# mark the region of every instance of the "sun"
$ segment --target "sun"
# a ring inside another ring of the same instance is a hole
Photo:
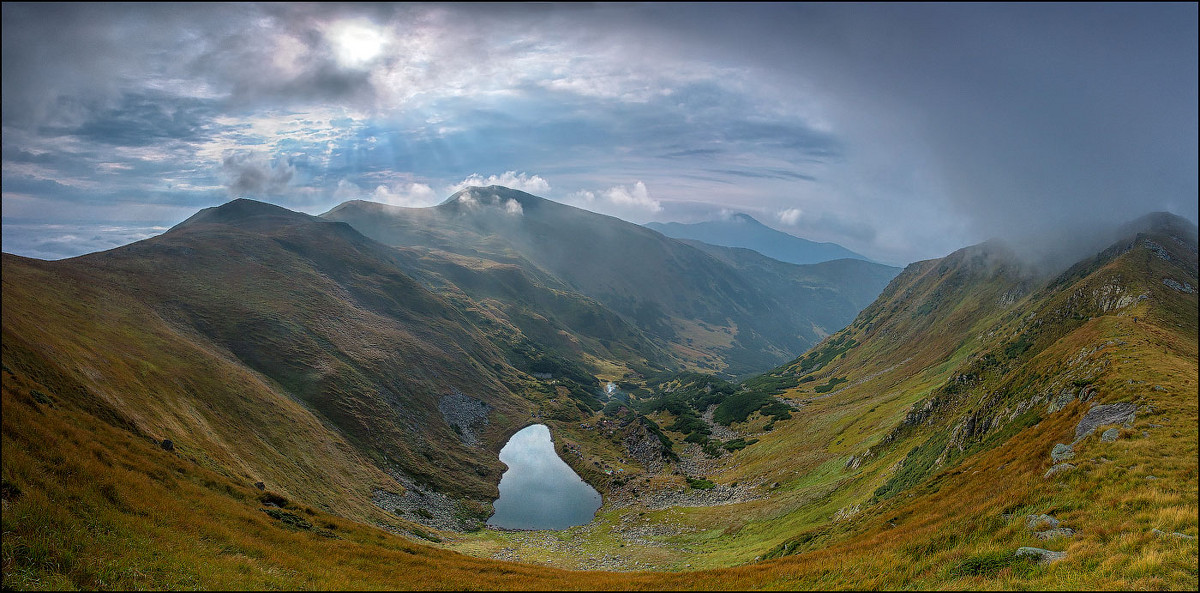
[[[379,28],[365,19],[356,19],[336,23],[329,27],[326,34],[333,48],[335,57],[342,67],[360,68],[368,64],[382,53],[388,39]]]

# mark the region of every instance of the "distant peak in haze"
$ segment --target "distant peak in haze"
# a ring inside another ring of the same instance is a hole
[[[835,243],[810,241],[770,228],[749,215],[738,212],[722,220],[688,224],[675,222],[665,223],[651,222],[645,226],[673,238],[696,240],[720,246],[748,248],[775,259],[796,264],[811,264],[840,259],[854,259],[872,261]]]
[[[439,208],[454,207],[463,207],[494,206],[504,208],[509,214],[521,214],[526,207],[538,207],[549,200],[521,191],[497,185],[489,186],[473,186],[465,188],[453,194],[438,206]]]

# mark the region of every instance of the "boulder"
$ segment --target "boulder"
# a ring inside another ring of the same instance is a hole
[[[1104,425],[1121,424],[1133,421],[1136,415],[1136,406],[1131,403],[1117,403],[1106,405],[1097,405],[1090,409],[1077,425],[1075,432],[1075,443],[1090,435],[1096,428]]]
[[[1027,516],[1026,528],[1030,530],[1036,530],[1044,526],[1049,529],[1054,529],[1059,527],[1060,521],[1052,516],[1043,514],[1035,515],[1032,514]]]
[[[1114,427],[1104,431],[1101,436],[1101,442],[1114,442],[1119,436],[1119,428]]]
[[[1051,453],[1052,461],[1057,464],[1067,460],[1072,459],[1075,455],[1072,445],[1060,444],[1056,444]]]
[[[173,442],[169,439],[164,439],[160,444],[161,448],[167,451],[173,451],[174,447]]]
[[[1075,466],[1069,463],[1061,463],[1051,467],[1044,475],[1044,479],[1048,479],[1055,475],[1066,471],[1075,468]]]
[[[1033,535],[1039,539],[1044,540],[1048,540],[1060,537],[1071,538],[1075,533],[1073,529],[1065,527],[1058,527],[1056,528],[1035,532]]]
[[[1167,533],[1156,528],[1151,531],[1155,536],[1160,537],[1171,537],[1180,539],[1191,540],[1195,539],[1197,537],[1186,534],[1177,532]]]
[[[1031,547],[1020,547],[1015,554],[1018,557],[1034,557],[1042,564],[1046,564],[1066,558],[1066,552],[1056,552],[1039,548]]]

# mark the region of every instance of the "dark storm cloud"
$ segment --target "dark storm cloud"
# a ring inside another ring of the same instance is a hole
[[[283,162],[279,159],[272,160],[259,153],[245,152],[231,154],[225,157],[222,163],[229,193],[232,197],[252,197],[279,194],[286,190],[296,173],[296,169],[291,162]]]
[[[853,158],[864,158],[864,146],[873,142],[897,146],[896,152],[879,151],[861,172],[923,167],[936,172],[950,212],[970,222],[976,239],[993,234],[1013,236],[1025,230],[1045,233],[1065,225],[1129,219],[1151,209],[1169,209],[1195,220],[1197,187],[1197,13],[1195,4],[1148,5],[774,5],[742,14],[736,6],[710,5],[691,12],[656,5],[642,9],[661,17],[653,28],[664,45],[685,47],[703,59],[731,61],[757,67],[785,85],[820,80],[819,93],[827,96]]]
[[[124,93],[117,105],[90,115],[83,124],[73,129],[53,128],[43,128],[43,135],[72,135],[101,144],[125,146],[146,146],[169,140],[196,142],[212,137],[212,119],[217,113],[212,101],[166,96],[160,94]]]

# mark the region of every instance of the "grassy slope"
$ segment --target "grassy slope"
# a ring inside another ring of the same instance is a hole
[[[38,389],[48,401],[75,406],[147,440],[171,439],[180,455],[194,459],[237,483],[249,485],[261,480],[274,490],[363,519],[372,518],[371,487],[399,488],[394,481],[375,468],[337,433],[329,430],[312,413],[228,356],[182,335],[140,303],[89,276],[62,274],[45,262],[23,261],[4,255],[3,346],[4,365],[19,376],[38,383]],[[64,326],[74,330],[69,336],[57,330]],[[5,405],[5,415],[19,413]]]
[[[314,511],[313,519],[344,539],[334,540],[284,528],[259,511],[254,491],[170,454],[114,425],[103,409],[86,409],[14,365],[6,332],[4,388],[4,585],[21,588],[98,587],[607,588],[1196,588],[1197,540],[1154,536],[1151,529],[1197,535],[1197,300],[1162,285],[1164,275],[1196,286],[1195,251],[1171,252],[1183,267],[1155,257],[1135,241],[1130,251],[1090,263],[1052,291],[1036,292],[1018,275],[951,259],[915,264],[845,332],[862,340],[816,372],[820,378],[788,394],[803,410],[759,437],[762,442],[725,457],[725,468],[709,476],[719,483],[752,480],[780,483],[770,498],[733,506],[646,512],[653,520],[695,529],[657,540],[689,555],[664,554],[661,546],[640,546],[609,528],[638,510],[608,512],[592,529],[576,531],[586,553],[629,542],[621,551],[666,567],[750,565],[693,573],[580,573],[472,559],[426,548]],[[987,440],[961,443],[971,454],[932,468],[894,496],[872,502],[874,491],[894,477],[896,466],[914,448],[937,434],[951,434],[966,414],[979,411],[999,391],[1001,408],[1086,378],[1098,393],[1093,402],[1134,401],[1145,410],[1114,444],[1091,437],[1076,445],[1076,469],[1050,481],[1043,478],[1054,442],[1069,442],[1086,405],[1076,401],[1057,413],[1040,412],[1040,423],[1010,423]],[[1025,334],[1033,343],[941,410],[938,421],[910,429],[852,471],[845,464],[903,422],[912,406],[945,388],[948,378],[976,369],[982,352],[1002,352]],[[1023,528],[1023,514],[1051,512],[1078,532],[1074,539],[1040,542]],[[1047,567],[1012,561],[1011,551],[1022,544],[1065,550],[1069,558]],[[1150,298],[1107,313],[1098,309],[1115,277],[1129,294],[1149,293]],[[848,380],[826,394],[813,389],[832,376]],[[51,395],[53,405],[39,404],[29,388]],[[761,426],[763,419],[752,418],[743,429]],[[756,563],[754,556],[780,556]]]
[[[954,582],[1003,587],[1019,582],[1046,587],[1188,586],[1195,583],[1195,543],[1157,539],[1150,528],[1196,534],[1196,329],[1195,296],[1172,291],[1159,281],[1165,276],[1192,282],[1194,267],[1170,265],[1144,248],[1086,266],[1081,277],[1063,276],[1065,285],[1031,294],[1037,285],[987,245],[936,261],[914,264],[846,333],[864,341],[816,372],[820,378],[787,395],[803,407],[793,420],[775,423],[774,432],[753,435],[762,441],[724,459],[723,470],[709,476],[720,483],[759,481],[781,484],[768,499],[731,506],[648,512],[644,515],[684,533],[651,539],[690,553],[664,558],[661,547],[640,545],[647,538],[621,537],[618,527],[643,512],[638,507],[601,514],[601,526],[578,530],[569,537],[594,540],[575,554],[595,556],[622,542],[621,556],[663,567],[724,566],[752,561],[755,557],[802,552],[798,559],[819,559],[847,545],[866,554],[862,541],[869,541],[888,563],[886,577],[868,577],[877,561],[855,557],[863,568],[830,570],[833,576],[821,586],[940,586],[958,564],[979,565],[978,558],[1037,543],[1017,520],[1001,520],[1001,513],[1056,513],[1081,534],[1070,542],[1071,559],[1048,568],[994,566],[982,577],[954,577]],[[1086,410],[1079,402],[1050,415],[1044,395],[1084,379],[1098,391],[1097,402],[1131,401],[1156,407],[1115,443],[1098,443],[1095,436],[1081,443],[1079,458],[1110,458],[1114,463],[1086,463],[1059,481],[1042,480],[1054,442],[1070,442],[1074,425]],[[915,475],[897,497],[872,502],[874,492],[890,480],[910,450],[939,434],[948,434],[991,393],[1009,394],[1002,404],[1038,398],[1041,421],[1023,415],[964,447],[969,454]],[[942,421],[907,433],[854,471],[845,464],[901,424],[910,408],[945,387],[948,378],[970,370],[982,352],[1004,349],[1029,328],[1021,323],[1030,314],[1047,319],[1034,346],[940,414]],[[1149,291],[1150,299],[1120,310],[1100,312],[1093,301],[1115,277],[1123,277],[1128,295]],[[916,522],[897,521],[898,534],[911,534],[910,551],[886,544],[893,517],[917,517]],[[562,565],[540,544],[527,542],[524,557]],[[848,379],[833,392],[818,394],[812,387],[834,376]],[[1064,309],[1063,302],[1076,293],[1090,296],[1074,310]],[[497,547],[521,544],[516,538],[499,537]],[[753,419],[743,427],[752,431],[764,423]],[[932,556],[915,569],[913,556]],[[1066,540],[1040,544],[1060,550]],[[1186,248],[1175,259],[1187,262]],[[1150,473],[1161,480],[1142,481]]]

